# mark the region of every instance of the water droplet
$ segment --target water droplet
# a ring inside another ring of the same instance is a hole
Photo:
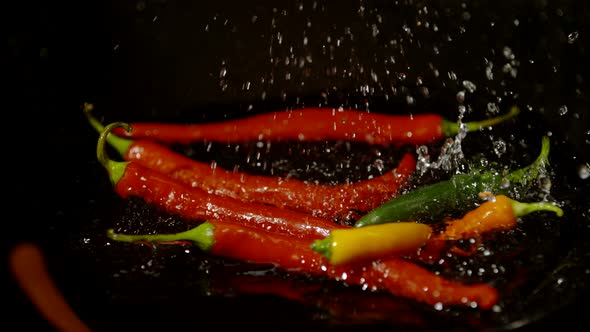
[[[459,104],[463,104],[465,100],[465,91],[463,90],[461,91],[459,91],[456,96],[457,101]]]
[[[379,35],[379,30],[376,24],[373,24],[372,27],[372,35],[373,37],[377,37],[378,33]]]
[[[579,37],[579,33],[578,31],[574,31],[568,35],[568,42],[569,44],[573,44],[578,38]]]
[[[372,70],[371,69],[371,74],[370,72],[371,77],[374,82],[378,82],[379,81],[377,73]]]
[[[538,186],[541,191],[545,193],[550,193],[550,188],[551,190],[552,183],[550,178],[546,176],[543,176],[538,179]]]
[[[583,165],[579,165],[577,168],[578,176],[582,179],[588,179],[590,176],[590,166],[589,164],[585,164]]]
[[[500,186],[502,189],[506,189],[510,187],[510,181],[509,179],[504,177],[505,178],[502,178]]]
[[[489,102],[487,105],[487,111],[491,114],[497,114],[501,111],[500,110],[497,104],[493,103],[494,102]]]
[[[565,105],[561,105],[563,106],[559,107],[558,114],[562,116],[566,114],[567,114],[568,110],[567,106]]]
[[[496,155],[500,157],[502,155],[506,152],[506,148],[507,148],[506,142],[500,139],[494,142],[493,143],[493,149]]]
[[[476,90],[476,86],[473,82],[466,80],[465,79],[462,83],[465,88],[471,93],[475,92]]]
[[[425,145],[421,145],[416,149],[417,159],[417,163],[416,168],[420,174],[424,174],[428,169],[431,165],[430,160],[430,156],[428,152],[428,147]]]
[[[489,165],[489,161],[485,158],[481,158],[479,161],[479,165],[480,163],[481,167],[485,167],[484,168],[488,166]]]
[[[422,87],[420,88],[420,92],[424,97],[428,98],[430,96],[430,92],[428,88],[426,87]]]
[[[494,76],[493,72],[492,71],[493,67],[493,63],[489,62],[491,63],[488,63],[485,69],[485,74],[487,79],[489,80],[493,80]]]
[[[510,63],[506,63],[503,67],[502,70],[504,73],[508,73],[513,77],[515,78],[516,77],[518,72],[517,68],[513,67]]]
[[[379,170],[379,172],[382,172],[385,166],[385,164],[383,160],[381,159],[376,159],[373,164],[373,166]]]
[[[411,33],[411,28],[408,26],[404,24],[402,28],[404,32],[406,32],[409,36]]]
[[[515,56],[512,51],[510,47],[506,46],[503,49],[503,54],[506,59],[512,60],[516,57]]]

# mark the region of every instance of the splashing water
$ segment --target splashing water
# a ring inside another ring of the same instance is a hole
[[[441,149],[441,152],[438,157],[436,161],[432,163],[431,167],[434,168],[443,170],[448,172],[454,170],[456,174],[461,173],[462,165],[463,160],[464,162],[464,156],[461,145],[461,139],[458,134],[454,139],[449,137],[444,143]],[[465,127],[462,124],[461,128]]]
[[[432,165],[430,160],[430,156],[428,152],[428,148],[426,145],[422,145],[417,147],[416,151],[417,157],[416,171],[420,174],[420,176],[424,175],[428,169],[430,169]]]
[[[459,112],[457,122],[459,129],[455,137],[450,137],[445,140],[441,148],[441,151],[438,157],[435,161],[431,161],[427,146],[423,145],[417,147],[416,151],[417,157],[417,161],[416,170],[420,175],[424,175],[429,169],[438,169],[448,172],[453,171],[457,174],[461,173],[464,169],[464,165],[465,157],[463,152],[461,143],[467,134],[468,130],[462,120],[466,111],[466,107],[463,104],[465,96],[465,91],[460,91],[457,95],[457,101],[461,104],[458,108]],[[462,84],[467,85],[475,91],[475,85],[469,86],[468,80],[463,82]]]

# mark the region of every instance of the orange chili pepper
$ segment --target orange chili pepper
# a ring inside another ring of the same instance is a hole
[[[432,235],[430,239],[422,249],[418,253],[418,257],[427,257],[432,260],[438,257],[443,248],[448,246],[448,240],[457,240],[478,237],[485,233],[507,230],[514,228],[517,224],[518,218],[537,211],[550,211],[555,212],[558,217],[563,216],[563,210],[553,203],[544,201],[527,203],[514,200],[504,195],[495,195],[486,192],[480,193],[480,197],[488,199],[483,204],[467,213],[461,218],[452,220],[446,223],[444,231]],[[469,253],[455,247],[450,247],[454,253],[465,254],[471,254]]]
[[[466,238],[480,235],[487,232],[506,230],[516,227],[517,222],[517,218],[536,211],[554,211],[560,218],[563,214],[563,210],[553,203],[547,202],[537,202],[529,203],[519,202],[504,195],[494,195],[487,193],[483,193],[479,196],[488,198],[488,200],[475,209],[470,211],[461,218],[453,220],[447,224],[444,232],[434,236],[446,239],[453,239]]]

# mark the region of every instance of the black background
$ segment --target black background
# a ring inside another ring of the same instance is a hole
[[[156,119],[168,121],[201,121],[227,118],[308,103],[362,107],[397,107],[396,113],[435,111],[449,117],[456,116],[456,95],[465,79],[476,83],[477,89],[466,103],[480,114],[490,100],[503,107],[514,100],[531,108],[524,116],[530,132],[553,132],[559,145],[560,163],[579,199],[578,220],[588,222],[587,180],[580,182],[573,168],[589,162],[589,96],[587,55],[590,8],[585,2],[505,1],[455,1],[417,2],[362,1],[316,2],[299,2],[159,1],[112,1],[21,3],[5,8],[5,57],[3,64],[6,97],[3,109],[5,158],[5,230],[2,247],[5,253],[13,244],[26,239],[42,244],[52,270],[67,294],[81,305],[81,312],[97,326],[109,326],[110,318],[100,322],[100,312],[114,316],[120,311],[131,310],[127,317],[146,318],[156,314],[147,305],[132,309],[107,302],[101,289],[102,274],[94,275],[96,267],[107,265],[98,254],[94,266],[79,239],[90,229],[78,223],[99,224],[111,214],[104,207],[115,200],[102,170],[93,157],[96,134],[87,125],[79,106],[86,101],[95,102],[104,119],[130,121]],[[229,302],[215,299],[202,300],[210,315],[220,314],[222,326],[280,324],[285,318],[291,328],[311,328],[319,326],[290,320],[283,310],[303,310],[287,302],[277,306],[277,311],[254,317],[246,310],[253,303],[247,298]],[[587,268],[582,265],[569,288],[563,292],[563,308],[550,296],[547,314],[520,329],[527,330],[584,323]],[[47,327],[4,270],[9,319],[23,327]],[[502,52],[507,45],[516,56],[518,73],[515,77],[499,68],[510,61]],[[572,240],[583,264],[587,264],[585,233]],[[485,78],[486,59],[493,63],[494,79]],[[419,76],[431,93],[428,98],[420,94]],[[304,62],[302,67],[285,64],[285,58]],[[415,104],[407,104],[407,95],[415,97]],[[328,74],[333,66],[339,68],[337,74]],[[305,63],[305,56],[310,54],[313,61]],[[452,71],[459,79],[453,79],[447,74]],[[386,62],[392,55],[397,62]],[[339,37],[342,46],[334,47]],[[429,65],[438,69],[438,77]],[[346,68],[351,75],[341,75]],[[566,104],[567,112],[559,111]]]

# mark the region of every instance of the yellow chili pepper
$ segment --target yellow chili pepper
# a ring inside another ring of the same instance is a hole
[[[373,225],[357,228],[338,229],[332,230],[328,236],[323,239],[315,240],[312,244],[312,249],[321,254],[328,259],[330,263],[335,265],[362,260],[366,260],[406,253],[410,251],[416,250],[425,244],[429,238],[432,232],[431,227],[425,224],[413,222],[398,222]]]

